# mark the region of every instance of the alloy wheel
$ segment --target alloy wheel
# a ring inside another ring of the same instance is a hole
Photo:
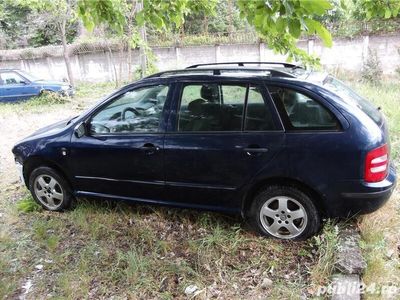
[[[64,192],[59,182],[53,177],[49,175],[39,175],[34,182],[34,192],[39,201],[47,208],[51,210],[55,210],[60,207],[63,201],[64,197]]]
[[[264,229],[270,234],[275,237],[285,239],[292,239],[300,235],[306,228],[308,220],[306,211],[302,204],[293,198],[285,196],[277,196],[267,200],[262,206],[259,214],[261,223]]]

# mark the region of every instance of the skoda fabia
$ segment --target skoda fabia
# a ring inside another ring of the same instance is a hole
[[[310,71],[289,63],[239,63],[195,65],[183,70],[167,71],[155,74],[122,88],[79,116],[41,129],[17,144],[12,150],[23,180],[37,202],[47,210],[58,211],[68,208],[74,199],[79,197],[122,200],[241,214],[260,234],[285,239],[304,239],[318,232],[323,217],[344,217],[373,212],[389,199],[395,185],[396,175],[390,160],[390,148],[387,124],[381,111],[338,80],[328,74]]]

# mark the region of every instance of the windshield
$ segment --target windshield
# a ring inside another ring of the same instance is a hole
[[[22,70],[17,71],[23,76],[30,81],[35,81],[40,79]]]
[[[381,123],[381,114],[377,108],[370,102],[359,95],[345,84],[339,80],[331,76],[327,76],[323,82],[323,86],[340,96],[343,100],[349,104],[357,107],[365,113],[377,123]]]

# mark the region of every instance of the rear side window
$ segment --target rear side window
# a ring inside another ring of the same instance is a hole
[[[378,124],[382,123],[382,115],[378,109],[370,102],[359,95],[354,91],[342,82],[332,76],[328,76],[323,82],[323,86],[328,89],[339,95],[344,101],[351,105],[358,107]]]
[[[302,93],[289,88],[275,87],[269,87],[270,94],[280,111],[280,113],[287,129],[296,130],[336,130],[340,129],[340,125],[334,115],[330,111],[317,101]]]
[[[257,86],[246,84],[224,84],[206,83],[204,84],[191,84],[183,87],[178,118],[178,131],[183,132],[187,131],[191,132],[214,131],[241,131],[244,125],[244,131],[263,131],[275,129],[271,113],[265,102],[262,94],[260,90]],[[244,114],[245,119],[243,123]],[[247,102],[247,107],[245,108]]]

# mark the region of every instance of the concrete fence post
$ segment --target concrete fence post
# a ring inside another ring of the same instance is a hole
[[[107,60],[106,59],[107,63],[108,75],[108,79],[109,81],[113,81],[114,79],[114,74],[112,68],[111,56],[110,56],[109,52],[105,52]]]
[[[369,36],[367,35],[368,36],[363,36],[363,41],[362,56],[362,60],[364,61],[368,58],[369,50]]]
[[[76,64],[75,71],[76,69],[76,74],[73,74],[77,77],[74,77],[79,79],[77,80],[82,80],[81,70],[80,65],[79,54],[75,54],[74,56],[75,64]]]
[[[46,58],[46,61],[48,72],[51,78],[55,78],[54,77],[53,71],[51,58],[48,55]]]
[[[265,61],[265,43],[261,42],[259,44],[259,61],[261,62]]]
[[[307,51],[309,55],[313,54],[314,52],[314,39],[308,39],[307,46]]]
[[[176,68],[179,69],[181,64],[181,51],[180,47],[176,46],[178,47],[175,47],[175,52],[176,64]]]
[[[217,63],[221,61],[221,54],[220,45],[215,45],[215,62]]]

